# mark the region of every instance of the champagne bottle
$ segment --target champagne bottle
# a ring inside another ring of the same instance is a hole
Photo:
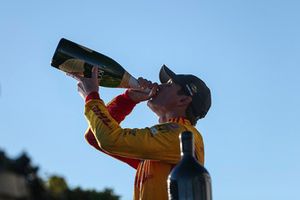
[[[138,83],[136,79],[132,76],[118,63],[112,59],[102,54],[80,45],[73,42],[69,40],[62,38],[59,42],[52,59],[51,64],[52,66],[65,72],[74,73],[78,74],[85,77],[91,77],[92,67],[95,66],[99,68],[99,74],[98,74],[100,86],[108,87],[131,88],[138,88]]]
[[[192,132],[186,131],[180,135],[181,143],[181,160],[173,169],[170,174],[168,178],[168,188],[169,200],[212,200],[211,183],[211,179],[209,174],[207,170],[203,166],[199,164],[195,158],[194,153],[194,144]]]

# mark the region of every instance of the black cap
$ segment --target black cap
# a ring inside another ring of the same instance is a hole
[[[204,118],[208,111],[211,105],[211,94],[210,90],[202,80],[197,77],[193,75],[185,74],[176,74],[167,67],[168,66],[163,65],[160,71],[159,76],[161,83],[165,83],[171,79],[177,84],[181,86],[186,95],[192,97],[191,107],[192,107],[194,117],[198,120],[199,119]]]

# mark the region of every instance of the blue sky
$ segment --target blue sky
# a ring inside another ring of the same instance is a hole
[[[83,115],[83,102],[77,93],[76,82],[50,66],[50,61],[59,39],[64,37],[112,57],[136,77],[142,76],[153,81],[158,81],[158,72],[163,63],[178,73],[194,74],[202,78],[211,89],[213,100],[212,108],[204,120],[199,121],[197,128],[203,133],[206,155],[206,168],[210,171],[213,182],[213,199],[232,200],[273,199],[299,199],[300,171],[299,148],[300,132],[299,114],[300,90],[300,2],[295,0],[263,0],[194,1],[164,0],[140,1],[136,0],[118,1],[63,1],[21,1],[12,0],[1,2],[0,11],[0,89],[0,148],[4,149],[10,156],[16,156],[24,150],[32,156],[33,162],[41,167],[41,175],[45,177],[52,174],[63,175],[71,186],[100,189],[111,187],[126,200],[132,199],[134,172],[130,167],[97,152],[87,145],[83,138],[83,134],[87,125]],[[142,103],[136,107],[133,113],[122,123],[122,127],[140,127],[151,126],[157,122],[157,117]],[[101,97],[107,102],[124,90],[100,88]]]

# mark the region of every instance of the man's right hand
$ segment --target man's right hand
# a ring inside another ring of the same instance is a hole
[[[140,87],[137,89],[128,89],[128,93],[127,93],[130,99],[137,103],[148,100],[157,94],[158,90],[158,84],[156,83],[152,83],[152,82],[140,77],[139,79],[138,77],[138,82]],[[149,90],[150,88],[150,92],[146,92],[148,88]]]

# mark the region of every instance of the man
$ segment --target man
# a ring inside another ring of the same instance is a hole
[[[191,75],[177,75],[164,65],[160,71],[160,77],[161,85],[139,78],[140,90],[129,89],[123,94],[117,97],[106,106],[99,96],[98,89],[97,69],[94,66],[92,78],[84,78],[73,74],[71,76],[78,80],[78,91],[85,100],[85,114],[89,127],[85,135],[88,142],[97,149],[122,161],[127,163],[137,170],[136,173],[134,189],[134,200],[167,200],[167,178],[171,170],[180,160],[180,144],[179,137],[180,133],[187,130],[193,133],[195,144],[195,155],[200,164],[204,165],[204,147],[201,134],[197,131],[195,127],[197,120],[205,117],[211,105],[211,96],[210,91],[204,82],[195,76]],[[135,105],[142,101],[147,101],[148,106],[159,118],[159,124],[153,126],[140,129],[136,128],[132,129],[119,127],[119,123],[131,112]],[[150,93],[144,93],[144,88],[150,88]]]

